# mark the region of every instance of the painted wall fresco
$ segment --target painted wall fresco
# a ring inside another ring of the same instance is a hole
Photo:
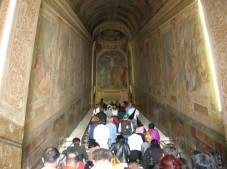
[[[193,6],[186,10],[184,14],[175,17],[168,22],[161,26],[155,31],[146,36],[145,39],[140,41],[140,58],[135,58],[136,62],[139,66],[138,71],[144,76],[136,76],[138,84],[141,88],[146,88],[147,93],[151,92],[157,97],[161,96],[164,100],[164,95],[166,95],[166,103],[173,101],[182,106],[190,109],[194,109],[194,103],[197,103],[203,106],[207,107],[209,113],[215,113],[215,109],[211,109],[211,105],[215,105],[214,98],[214,91],[212,81],[211,83],[210,71],[208,67],[208,61],[201,24],[199,17],[198,10]]]
[[[121,52],[117,51],[110,51],[112,50],[105,52],[98,57],[97,60],[96,75],[97,81],[96,83],[98,91],[100,89],[118,89],[118,90],[127,88],[127,62],[125,57]]]
[[[214,94],[214,88],[209,67],[207,50],[205,45],[205,41],[197,5],[197,1],[192,4],[183,10],[178,14],[156,28],[145,35],[141,35],[135,42],[133,42],[135,53],[132,55],[133,59],[135,75],[134,98],[137,105],[151,121],[155,122],[159,129],[172,138],[176,139],[179,146],[189,153],[193,149],[198,148],[210,150],[219,150],[225,159],[226,155],[225,132],[221,114],[218,112]],[[148,60],[144,59],[147,55]],[[145,98],[150,101],[144,101]],[[191,133],[186,136],[185,133]],[[147,83],[143,83],[145,80]],[[162,111],[156,111],[160,109]]]
[[[31,71],[30,86],[26,115],[25,134],[23,149],[24,153],[23,160],[23,168],[40,168],[41,166],[40,157],[44,148],[51,145],[58,147],[69,135],[91,107],[90,95],[91,93],[91,52],[92,46],[91,41],[86,40],[85,35],[80,33],[74,27],[73,22],[71,23],[66,22],[64,17],[59,14],[57,15],[46,9],[46,4],[42,4],[44,5],[43,9],[40,13],[39,22],[36,35],[35,48],[33,54],[33,62]]]
[[[43,113],[48,110],[52,114],[63,106],[67,100],[71,100],[73,98],[84,90],[90,86],[90,74],[91,68],[87,68],[89,66],[91,67],[91,62],[89,59],[91,53],[86,50],[92,47],[88,43],[84,41],[80,35],[65,25],[61,19],[55,18],[55,20],[49,18],[44,15],[41,15],[40,20],[39,29],[37,33],[37,37],[35,46],[34,59],[31,75],[30,88],[29,103],[28,105],[31,111],[26,115],[28,116],[27,120],[32,120],[35,116],[39,116],[42,114],[37,114],[36,108],[44,105],[44,111],[40,113]],[[51,106],[49,105],[58,105],[58,107],[55,107],[53,111],[50,111]],[[40,105],[35,105],[38,103]]]
[[[33,81],[31,81],[31,83],[34,87],[33,86],[34,89],[32,95],[34,101],[36,101],[40,96],[45,95],[50,91],[51,75],[52,68],[51,65],[53,61],[53,56],[55,55],[54,51],[54,47],[56,39],[55,37],[57,32],[56,24],[53,23],[48,21],[47,18],[41,17],[40,22],[40,27],[39,36],[37,37],[36,50],[34,61],[32,69],[33,73]],[[48,31],[45,30],[50,30]]]

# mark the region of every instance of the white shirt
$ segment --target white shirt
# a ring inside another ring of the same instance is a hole
[[[93,110],[93,115],[95,115],[100,112],[100,108],[98,107]]]
[[[43,169],[57,169],[54,167],[42,167],[44,168],[40,168]]]
[[[113,108],[112,113],[113,116],[118,116],[118,110],[114,110]]]
[[[95,127],[94,132],[94,139],[95,139],[98,144],[99,142],[100,147],[103,148],[109,149],[108,144],[108,140],[110,137],[110,132],[108,127],[103,124],[99,124],[99,125]]]
[[[137,118],[139,115],[139,111],[136,109],[133,119],[137,119]],[[128,116],[129,116],[134,112],[135,108],[131,108],[128,112]]]
[[[132,134],[132,135],[128,137],[128,143],[131,151],[134,150],[142,151],[141,150],[141,146],[143,143],[143,141],[140,135],[136,134]]]

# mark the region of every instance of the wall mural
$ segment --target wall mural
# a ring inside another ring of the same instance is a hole
[[[37,117],[46,114],[45,118],[48,118],[48,112],[55,113],[65,105],[69,99],[71,100],[84,92],[90,87],[91,81],[91,45],[83,39],[82,35],[77,32],[64,23],[63,19],[54,16],[50,17],[43,14],[39,18],[39,22],[37,30],[32,68],[31,71],[30,86],[28,102],[29,111],[27,113],[27,119],[30,122]],[[53,108],[56,110],[51,110],[52,105],[58,105]],[[39,114],[36,109],[39,109],[41,107]]]
[[[145,76],[136,75],[136,81],[141,82],[137,84],[142,88],[145,87],[148,93],[152,91],[153,95],[157,97],[161,94],[166,95],[168,99],[175,98],[175,101],[179,100],[184,106],[193,109],[193,104],[198,103],[204,106],[208,106],[208,110],[210,110],[210,104],[214,105],[213,85],[210,79],[210,74],[208,66],[208,62],[203,35],[201,23],[197,8],[193,9],[188,8],[186,14],[177,16],[159,27],[157,30],[148,35],[144,39],[139,42],[140,50],[139,54],[141,59],[135,58],[138,65],[137,67],[135,64],[136,72],[139,72]],[[147,55],[148,60],[144,59]]]
[[[57,51],[56,51],[58,56],[56,65],[57,83],[57,88],[56,88],[58,91],[59,92],[65,89],[66,85],[67,75],[66,73],[67,69],[66,70],[67,65],[67,61],[69,58],[69,34],[67,30],[62,28],[65,28],[59,24],[59,29],[57,34],[57,38],[59,42],[57,45]]]
[[[163,133],[177,139],[177,143],[186,151],[190,152],[192,149],[199,148],[210,150],[219,150],[223,152],[222,155],[226,154],[225,148],[224,129],[223,122],[215,104],[213,83],[211,79],[210,70],[207,51],[198,9],[195,3],[179,13],[179,15],[173,17],[155,30],[150,30],[150,33],[138,38],[140,40],[134,42],[133,48],[136,50],[134,59],[135,77],[135,100],[138,106],[147,116],[152,121],[163,131]],[[155,114],[156,112],[152,105],[153,102],[158,103],[163,110],[161,115],[157,118]],[[148,64],[150,67],[148,76],[141,76],[138,72],[143,74]],[[147,53],[149,53],[149,62],[142,61]],[[145,81],[149,83],[149,87],[143,88],[144,84],[140,81]],[[150,99],[150,103],[144,100],[145,96]],[[161,93],[156,92],[161,88]],[[155,91],[149,91],[150,87]],[[147,51],[147,46],[149,46],[149,51]],[[188,135],[183,134],[188,132]],[[159,88],[157,87],[159,83]]]
[[[98,57],[97,60],[96,75],[97,79],[96,83],[97,89],[126,89],[127,85],[127,63],[125,58],[121,52],[115,51],[107,51],[109,52],[105,52]]]
[[[34,91],[33,96],[36,97],[39,95],[46,95],[50,88],[50,81],[51,67],[50,67],[52,60],[55,42],[55,36],[57,31],[56,26],[53,22],[49,22],[46,18],[42,17],[41,17],[40,21],[39,32],[39,36],[37,37],[36,44],[36,53],[34,54],[33,73],[34,78],[31,82],[37,90],[32,90]],[[50,31],[45,31],[48,30]]]
[[[106,30],[100,33],[100,38],[104,39],[102,40],[115,41],[120,40],[124,38],[125,37],[124,34],[119,31],[110,29],[109,29],[107,30]]]

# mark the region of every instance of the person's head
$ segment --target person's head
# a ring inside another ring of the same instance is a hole
[[[211,153],[199,151],[194,152],[194,150],[191,155],[192,164],[192,168],[195,169],[214,169],[218,168],[216,167],[216,163],[214,158]]]
[[[108,120],[109,123],[113,123],[113,117],[109,117]]]
[[[164,155],[159,162],[158,167],[160,169],[182,169],[182,162],[177,158],[173,155],[169,154]]]
[[[43,153],[42,160],[42,161],[44,164],[44,166],[47,166],[56,168],[58,166],[59,162],[60,153],[59,153],[58,149],[57,149],[53,147],[49,147],[45,149]]]
[[[96,163],[100,163],[104,162],[111,163],[112,154],[111,153],[108,149],[100,148],[95,150],[94,150],[92,154],[92,158],[95,164]]]
[[[163,150],[164,154],[169,154],[173,155],[178,158],[179,156],[180,158],[180,156],[177,149],[173,143],[169,143],[163,146]]]
[[[150,142],[152,139],[152,137],[150,133],[149,132],[145,132],[144,137],[145,135],[145,140],[146,142]]]
[[[124,115],[123,119],[126,120],[128,120],[128,116],[126,115]]]
[[[77,166],[78,161],[78,157],[76,152],[72,151],[68,151],[70,152],[67,152],[66,159],[66,166],[70,166],[73,167]]]
[[[154,123],[151,123],[148,125],[149,129],[154,129],[155,126]]]
[[[99,118],[97,116],[93,116],[91,119],[91,122],[99,122]]]
[[[80,144],[80,138],[76,138],[78,137],[74,138],[72,142],[74,143],[72,144]]]
[[[116,138],[116,142],[124,142],[125,140],[123,136],[124,135],[118,135]]]
[[[151,139],[150,148],[160,148],[160,145],[158,141],[154,139],[152,141]]]
[[[101,97],[100,102],[103,102],[103,98],[102,99]]]
[[[128,169],[138,169],[139,167],[139,163],[136,161],[129,161],[128,164]]]
[[[220,169],[222,169],[224,166],[224,162],[222,158],[220,153],[217,151],[215,151],[211,153],[215,160],[217,168]]]
[[[100,118],[99,123],[100,124],[105,124],[105,123],[104,119]]]
[[[93,145],[92,143],[91,148],[94,147],[100,147],[99,143],[95,142],[93,142]]]

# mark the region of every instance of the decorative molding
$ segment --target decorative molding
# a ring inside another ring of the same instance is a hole
[[[43,0],[42,4],[57,15],[64,19],[65,23],[67,23],[71,27],[82,35],[82,37],[86,39],[89,43],[92,43],[93,41],[92,37],[90,35],[76,14],[71,8],[67,2],[66,1],[52,0]]]
[[[129,44],[133,43],[140,38],[146,37],[146,35],[154,31],[161,25],[170,20],[170,19],[178,14],[197,0],[168,0],[162,8],[151,18],[139,32],[138,34],[134,36],[131,40]]]
[[[8,137],[0,136],[0,142],[2,142],[4,144],[8,144],[8,145],[20,148],[22,148],[22,142],[9,138]]]
[[[3,83],[2,83],[0,96],[2,109],[8,113],[4,115],[8,118],[8,115],[15,117],[11,120],[20,125],[24,125],[26,105],[28,90],[32,57],[33,50],[39,12],[41,0],[32,1],[28,0],[18,0],[15,10],[15,15],[10,37],[7,60],[5,66],[5,73],[3,79]]]

